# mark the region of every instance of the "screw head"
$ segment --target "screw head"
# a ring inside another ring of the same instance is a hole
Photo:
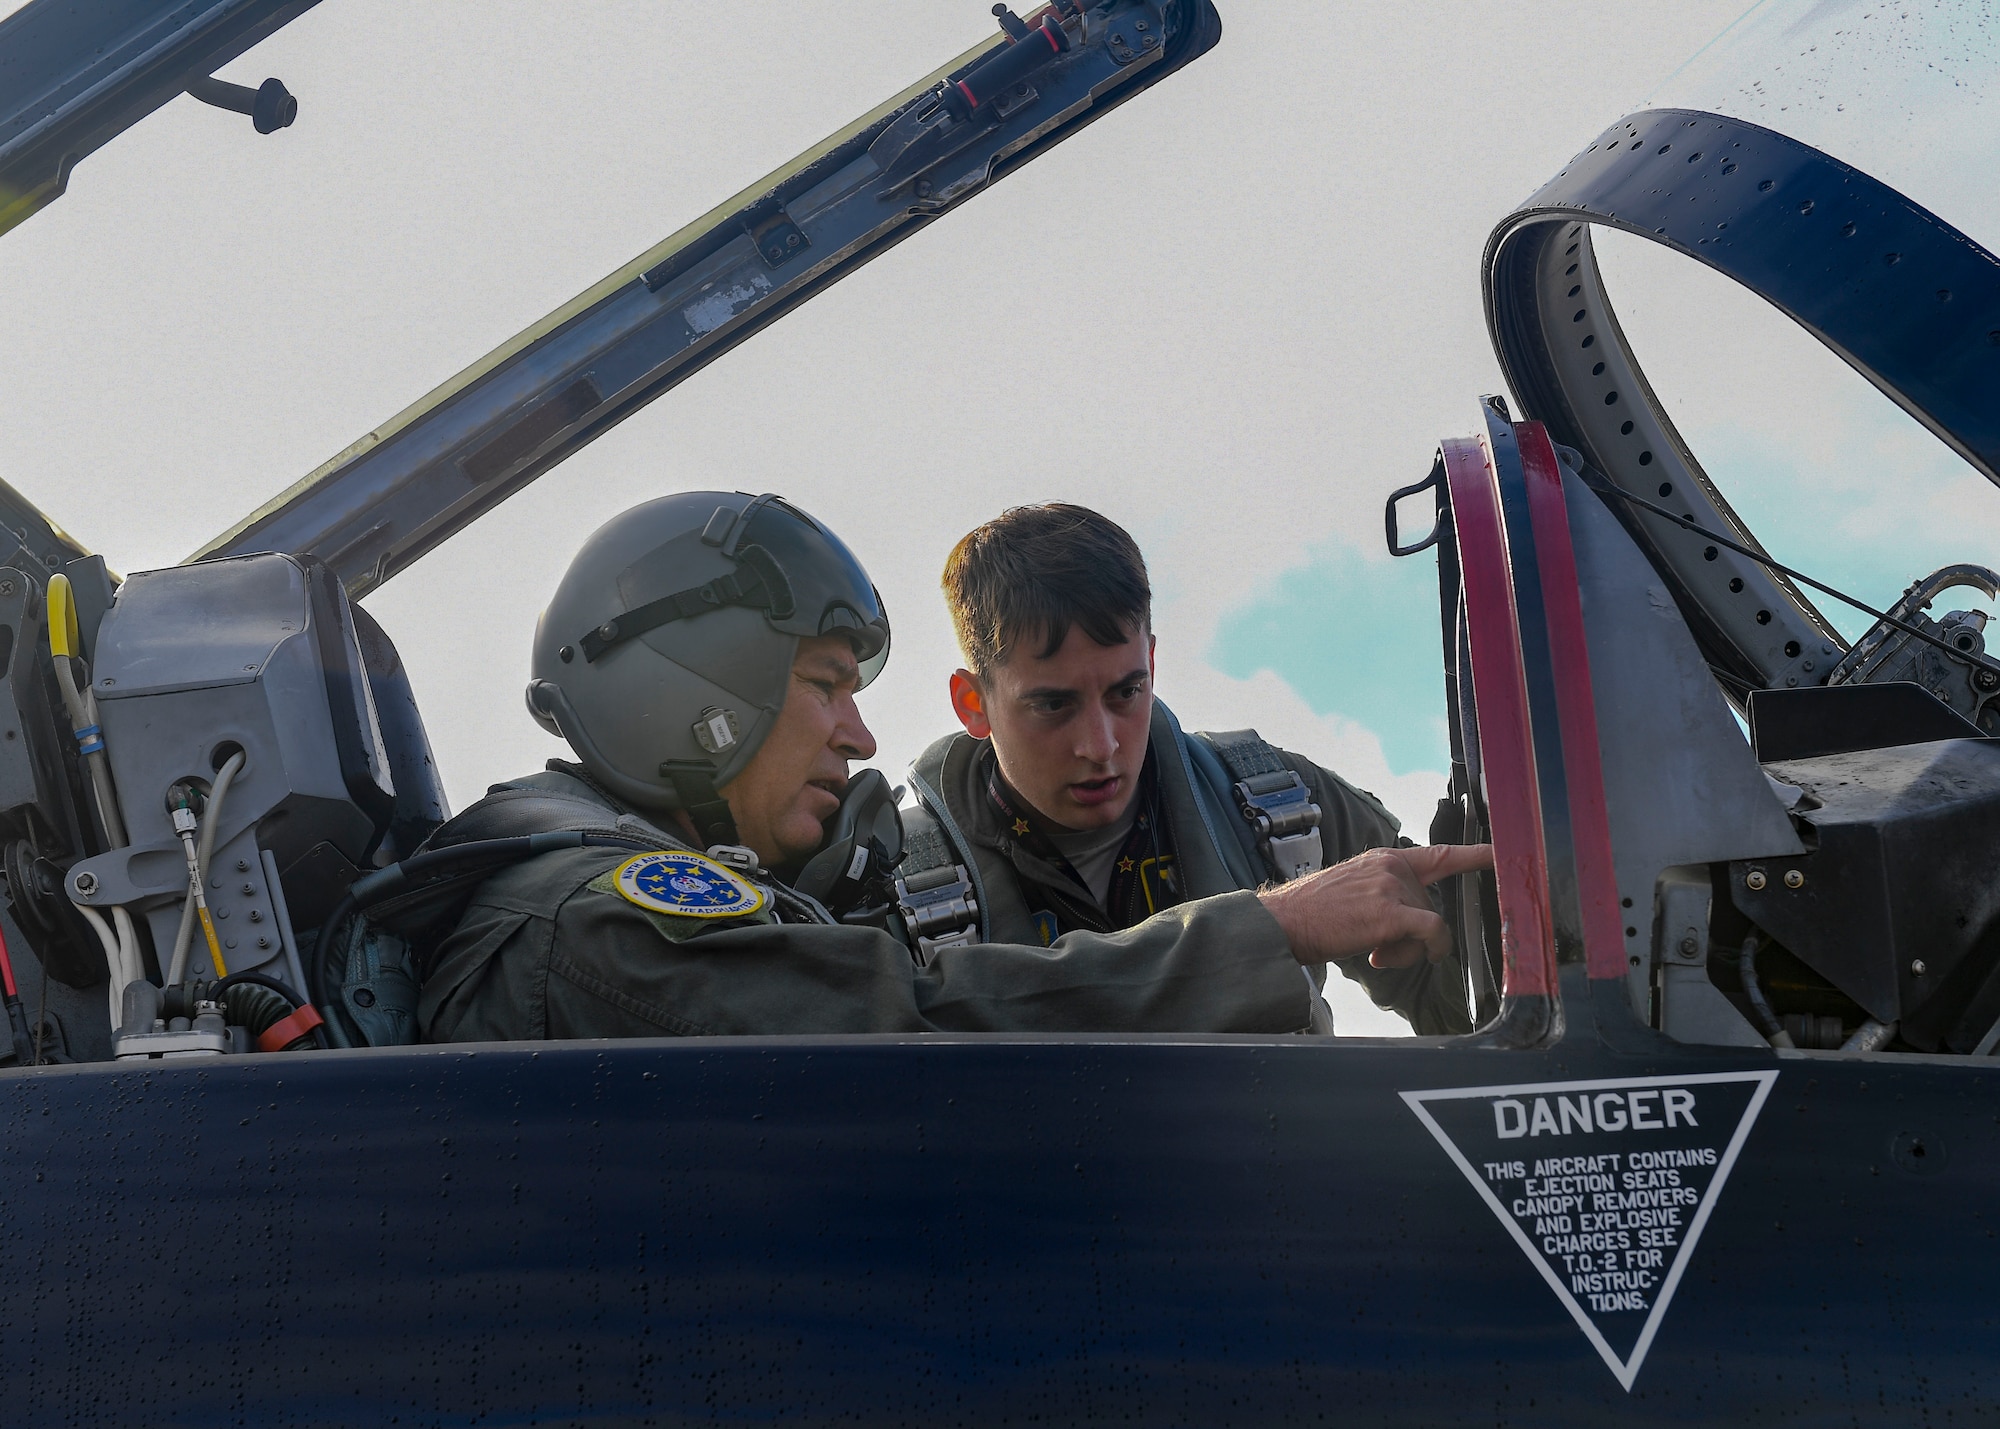
[[[1753,868],[1745,876],[1746,887],[1752,891],[1761,891],[1767,886],[1767,878],[1763,869]]]
[[[15,594],[15,585],[13,581],[9,580],[0,581],[0,596],[11,596]]]
[[[2000,686],[2000,673],[1990,669],[1980,669],[1975,677],[1978,687],[1985,690],[1991,690]]]
[[[97,877],[94,873],[87,871],[78,874],[74,881],[75,890],[78,896],[86,899],[94,896],[99,886]]]
[[[1797,869],[1790,869],[1784,875],[1784,883],[1787,888],[1795,890],[1804,886],[1805,877],[1802,871]]]
[[[1693,935],[1682,937],[1679,944],[1679,950],[1684,956],[1693,957],[1698,950],[1698,941]]]
[[[1926,970],[1926,963],[1921,959],[1917,959],[1912,961],[1910,966],[1912,975],[1921,976],[1925,974]]]

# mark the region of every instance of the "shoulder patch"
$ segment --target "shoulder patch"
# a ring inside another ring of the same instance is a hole
[[[617,893],[632,904],[651,912],[680,917],[711,918],[741,917],[761,912],[769,901],[766,893],[731,869],[706,856],[688,851],[673,850],[644,853],[624,861],[610,876]]]

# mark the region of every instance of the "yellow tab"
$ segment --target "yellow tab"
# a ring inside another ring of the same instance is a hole
[[[81,653],[80,630],[71,583],[65,575],[58,573],[50,577],[47,588],[47,620],[51,650],[55,656],[74,657]]]

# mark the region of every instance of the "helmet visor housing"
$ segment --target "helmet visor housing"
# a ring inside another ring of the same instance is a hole
[[[869,684],[885,665],[890,645],[890,625],[879,595],[858,560],[839,538],[810,516],[776,496],[766,494],[749,503],[725,537],[727,553],[741,566],[761,576],[770,596],[765,615],[775,631],[805,637],[840,634],[849,640],[861,665],[861,684]]]

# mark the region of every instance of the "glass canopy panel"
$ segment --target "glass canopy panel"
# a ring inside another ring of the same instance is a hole
[[[2000,491],[1818,341],[1756,295],[1709,269],[1639,237],[1600,226],[1593,239],[1609,299],[1656,393],[1705,470],[1773,556],[1882,609],[1910,582],[1953,560],[2000,566]],[[1992,182],[2000,149],[2000,7],[1949,0],[1910,0],[1892,5],[1852,0],[1763,0],[1671,77],[1646,107],[1705,110],[1773,129],[1829,154],[1895,188],[1991,250],[2000,251],[2000,186]],[[1813,602],[1850,640],[1872,623],[1869,617],[1816,594]],[[1935,610],[1987,607],[1975,592],[1962,590],[1944,597]]]
[[[1912,581],[1956,560],[2000,567],[2000,490],[1790,318],[1730,279],[1633,234],[1599,227],[1593,239],[1608,297],[1656,395],[1710,478],[1773,557],[1882,610]],[[1873,620],[1829,598],[1807,592],[1821,612],[1851,642]],[[1949,594],[1935,611],[1990,607],[1974,591]]]
[[[1646,107],[1700,109],[1757,124],[1822,150],[1897,189],[1991,251],[2000,252],[2000,185],[1992,181],[2000,142],[2000,6],[1975,0],[1763,0],[1666,81]]]

